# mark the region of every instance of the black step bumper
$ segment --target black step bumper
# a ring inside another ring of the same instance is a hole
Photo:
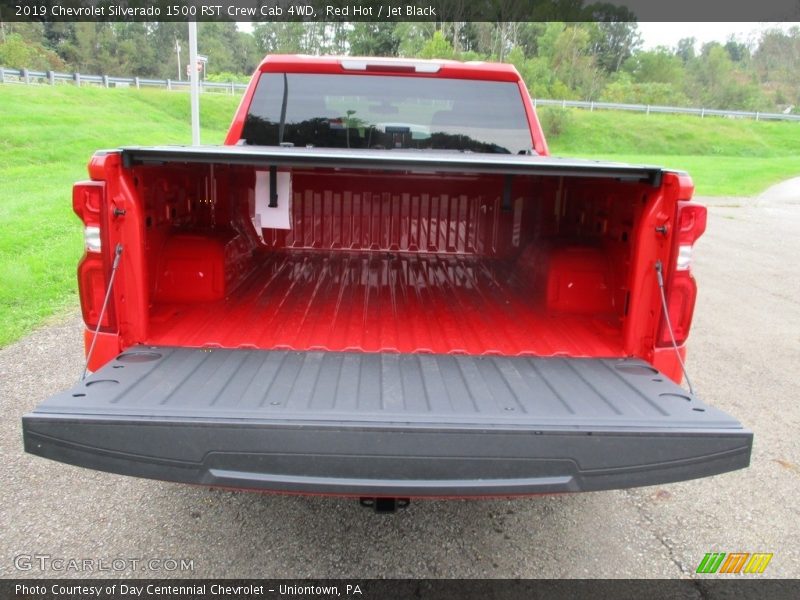
[[[495,496],[600,490],[666,483],[718,474],[748,466],[753,435],[732,418],[696,400],[637,360],[553,359],[269,352],[246,350],[198,350],[159,348],[128,352],[80,385],[47,401],[22,419],[26,451],[61,462],[115,473],[186,483],[286,492],[412,497]],[[358,361],[359,381],[320,385],[325,376],[348,360]],[[292,387],[281,384],[281,373],[288,371]],[[376,368],[382,376],[372,380],[369,371]],[[408,394],[425,394],[425,402]]]

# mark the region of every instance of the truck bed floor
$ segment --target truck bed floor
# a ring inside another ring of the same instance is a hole
[[[471,256],[332,251],[275,251],[266,255],[257,269],[224,301],[194,305],[161,304],[152,309],[150,343],[157,345],[271,349],[460,354],[607,356],[622,356],[621,329],[613,316],[548,314],[536,299],[542,294],[516,274],[514,262]]]

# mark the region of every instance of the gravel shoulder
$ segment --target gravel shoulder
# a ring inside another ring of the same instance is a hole
[[[711,551],[774,552],[767,574],[772,577],[800,577],[800,509],[796,500],[800,477],[800,375],[800,179],[754,199],[709,199],[709,229],[697,246],[695,274],[701,287],[690,346],[689,368],[699,394],[707,402],[733,414],[756,433],[751,468],[702,480],[633,490],[498,501],[420,501],[393,516],[376,515],[351,500],[277,496],[218,491],[122,477],[63,465],[23,454],[19,418],[47,396],[74,383],[82,368],[81,322],[77,313],[0,351],[0,452],[4,458],[0,471],[0,577],[86,576],[79,571],[16,571],[13,559],[21,554],[83,559],[192,559],[194,570],[184,572],[143,570],[141,565],[93,574],[104,576],[284,577],[690,577],[703,555]]]

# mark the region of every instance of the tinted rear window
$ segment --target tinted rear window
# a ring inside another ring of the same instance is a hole
[[[281,144],[297,146],[388,149],[399,148],[456,150],[490,153],[527,153],[533,148],[519,88],[516,83],[392,76],[264,73],[260,77],[244,127],[242,138],[248,144],[273,146]]]

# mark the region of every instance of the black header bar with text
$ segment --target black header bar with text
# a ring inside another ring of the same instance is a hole
[[[800,22],[800,0],[731,0],[724,2],[705,0],[672,0],[668,2],[648,0],[613,0],[603,1],[577,0],[242,0],[0,0],[0,20],[12,22],[81,21],[186,21],[329,21],[417,21],[421,22],[516,21],[638,21],[643,22],[718,21],[737,22]]]

